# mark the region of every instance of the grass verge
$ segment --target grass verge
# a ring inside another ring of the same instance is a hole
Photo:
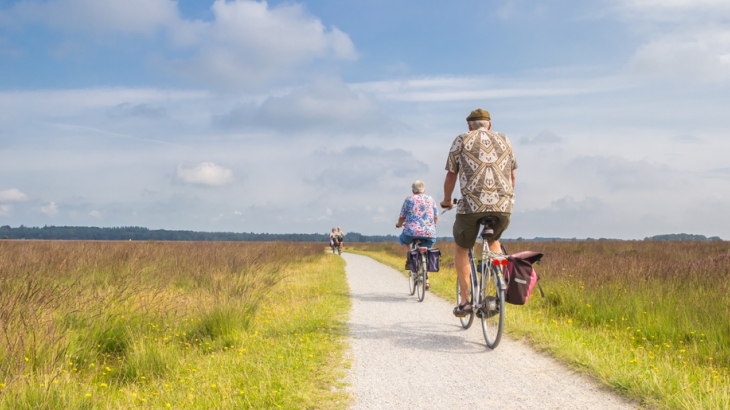
[[[505,332],[512,337],[524,337],[539,349],[546,351],[577,369],[587,372],[615,390],[652,408],[683,409],[730,409],[730,307],[730,244],[723,242],[700,243],[696,242],[583,242],[507,243],[509,251],[535,250],[546,253],[545,261],[537,267],[546,298],[534,295],[525,306],[508,305]],[[441,272],[431,275],[432,292],[455,303],[455,272],[453,268],[453,243],[439,243],[444,255]],[[404,258],[396,244],[350,244],[349,251],[364,254],[402,271]]]
[[[252,409],[344,409],[349,399],[340,388],[349,302],[343,259],[322,254],[320,244],[302,244],[58,243],[0,243],[3,299],[0,314],[18,337],[3,340],[5,350],[0,353],[0,409],[56,409],[60,408],[99,409],[135,408]],[[29,283],[24,269],[56,273]],[[27,303],[10,303],[6,289],[15,289],[19,299]]]

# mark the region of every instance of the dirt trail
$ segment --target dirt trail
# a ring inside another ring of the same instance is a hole
[[[352,365],[348,372],[348,389],[354,398],[353,409],[500,409],[636,409],[635,404],[598,386],[594,381],[573,372],[555,360],[538,353],[523,343],[505,337],[494,352],[485,347],[480,324],[476,319],[471,329],[463,331],[458,320],[451,313],[452,305],[428,292],[423,303],[407,294],[408,280],[399,272],[364,256],[343,253],[353,305],[349,321]]]

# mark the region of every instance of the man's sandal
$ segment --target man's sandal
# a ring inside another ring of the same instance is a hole
[[[473,313],[473,309],[468,302],[466,303],[458,306],[454,308],[453,313],[456,317],[464,317],[469,314]],[[469,308],[468,309],[465,307],[469,306]]]

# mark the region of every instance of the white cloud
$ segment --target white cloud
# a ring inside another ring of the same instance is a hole
[[[723,0],[618,0],[616,9],[626,17],[636,19],[669,22],[679,22],[686,23],[698,19],[714,19],[730,13],[730,2]]]
[[[640,46],[637,50],[632,61],[632,68],[638,73],[648,77],[685,82],[702,82],[724,80],[730,78],[730,29],[717,27],[712,27],[697,31],[667,35]]]
[[[546,129],[534,136],[523,136],[519,139],[520,144],[528,145],[553,144],[559,143],[564,140],[559,136]]]
[[[317,58],[329,58],[351,60],[357,57],[353,43],[347,35],[335,27],[327,30],[318,18],[306,14],[302,6],[298,4],[287,4],[272,8],[265,2],[242,0],[232,1],[216,0],[211,9],[215,17],[214,21],[200,36],[201,45],[196,55],[190,59],[171,62],[173,69],[191,78],[218,86],[228,86],[258,87],[273,80],[297,75],[297,70]]]
[[[159,29],[165,27],[172,27],[181,23],[177,6],[177,2],[169,0],[53,0],[45,2],[31,0],[17,3],[9,12],[9,17],[19,22],[42,22],[52,27],[75,31],[90,31],[96,34],[114,32],[143,34],[152,35]]]
[[[0,191],[0,203],[19,202],[28,200],[27,195],[16,188],[11,188],[11,189]]]
[[[619,15],[633,27],[648,34],[649,40],[638,47],[631,62],[632,69],[638,74],[655,79],[671,80],[683,83],[724,81],[730,78],[730,29],[726,23],[730,18],[730,2],[723,0],[623,0],[618,2],[617,9]]]
[[[497,99],[526,97],[576,95],[616,89],[627,85],[617,83],[615,78],[593,78],[588,81],[583,81],[573,78],[566,81],[558,80],[547,83],[544,79],[529,81],[482,76],[464,77],[450,77],[427,77],[398,81],[379,81],[353,84],[351,89],[369,92],[377,95],[382,98],[399,101],[422,102],[440,102]]]
[[[336,192],[364,192],[370,190],[374,192],[381,192],[390,188],[408,186],[413,180],[421,178],[428,173],[429,167],[426,163],[416,158],[413,153],[400,149],[386,149],[379,147],[351,146],[341,150],[318,150],[310,155],[309,175],[304,175],[305,181],[314,186]]]
[[[96,218],[100,218],[102,216],[101,212],[100,212],[96,210],[93,210],[89,212],[89,215]]]
[[[41,213],[45,214],[49,216],[53,216],[57,214],[58,214],[58,208],[55,202],[51,201],[48,205],[40,207],[39,209]]]
[[[268,97],[259,107],[252,104],[236,108],[227,114],[214,117],[213,121],[215,125],[226,128],[255,127],[302,131],[307,129],[341,131],[357,134],[392,128],[394,121],[389,119],[375,100],[361,91],[354,91],[340,81],[326,80],[295,89],[288,95]]]
[[[0,121],[7,120],[16,120],[20,117],[30,118],[34,122],[43,117],[50,116],[57,119],[75,115],[88,117],[89,111],[97,109],[112,110],[121,105],[122,107],[144,105],[157,107],[162,104],[173,103],[178,105],[204,100],[210,100],[211,93],[204,91],[170,90],[143,88],[110,88],[12,91],[0,91]]]
[[[203,162],[195,167],[188,169],[179,164],[177,168],[176,179],[184,183],[201,185],[220,186],[231,183],[234,179],[232,170],[221,167],[211,162]]]
[[[683,173],[666,165],[654,163],[645,159],[641,160],[632,160],[615,156],[580,156],[566,162],[566,171],[571,174],[578,180],[584,179],[585,183],[594,186],[599,185],[609,192],[624,191],[637,191],[646,192],[669,189],[673,186],[680,185],[688,185],[687,178]]]
[[[0,216],[8,216],[12,210],[12,206],[11,205],[3,204],[1,205],[0,206]]]
[[[210,22],[182,19],[176,0],[53,0],[46,2],[30,0],[18,3],[0,16],[0,25],[20,26],[37,22],[65,31],[91,33],[95,42],[100,35],[132,35],[155,36],[161,32],[167,35],[173,50],[185,49],[190,57],[169,60],[161,56],[155,60],[161,69],[169,70],[199,82],[227,89],[234,87],[258,88],[271,81],[300,76],[302,68],[316,59],[354,60],[358,57],[350,37],[335,27],[326,28],[319,18],[308,14],[301,4],[284,4],[271,8],[266,1],[240,0],[217,0],[210,6],[214,19]]]
[[[108,115],[111,117],[121,118],[126,117],[134,117],[150,119],[159,119],[165,117],[167,114],[165,109],[160,107],[154,107],[147,104],[139,104],[133,105],[127,102],[115,106],[108,111]]]

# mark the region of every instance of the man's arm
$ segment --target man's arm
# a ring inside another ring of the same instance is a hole
[[[453,172],[447,172],[444,184],[444,200],[439,204],[444,208],[450,208],[453,206],[452,201],[452,195],[455,188],[456,182],[458,178],[457,174]]]
[[[513,169],[511,172],[511,180],[513,189],[514,191],[515,185],[515,172]]]

